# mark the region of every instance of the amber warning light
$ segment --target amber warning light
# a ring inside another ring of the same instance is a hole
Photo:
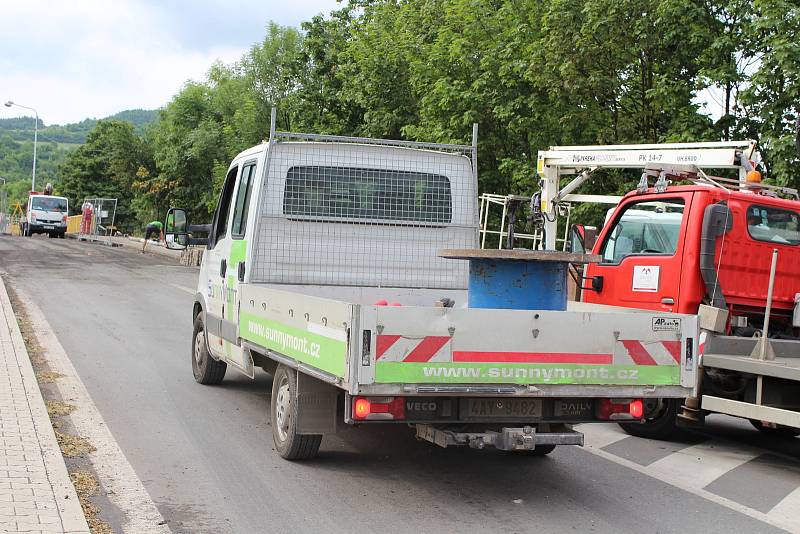
[[[762,176],[760,172],[755,170],[752,170],[747,173],[746,178],[746,182],[759,184],[762,180]]]

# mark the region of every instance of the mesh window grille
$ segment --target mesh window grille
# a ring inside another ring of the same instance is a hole
[[[446,176],[424,173],[393,170],[348,167],[312,166],[296,166],[290,168],[287,174],[284,201],[284,214],[290,216],[303,216],[318,219],[372,220],[385,222],[412,221],[417,222],[450,223],[452,214],[450,182]]]
[[[258,203],[258,228],[253,249],[254,259],[251,281],[263,283],[308,284],[414,288],[465,289],[467,280],[467,262],[438,258],[437,251],[449,248],[476,248],[478,243],[477,195],[472,147],[421,144],[364,139],[347,139],[318,136],[299,140],[285,137],[300,134],[279,134],[267,149],[266,164],[260,178],[265,181]]]

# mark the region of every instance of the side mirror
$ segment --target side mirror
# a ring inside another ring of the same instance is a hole
[[[177,250],[183,250],[188,246],[189,240],[187,219],[185,210],[180,208],[170,208],[167,214],[165,225],[165,244],[168,249]]]
[[[208,244],[208,237],[198,238],[193,236],[194,233],[209,233],[212,225],[189,225],[185,209],[179,208],[170,208],[167,214],[165,225],[165,238],[167,249],[182,250],[191,245],[200,245],[204,246]]]
[[[591,251],[597,239],[598,233],[597,228],[592,226],[586,226],[578,224],[574,224],[571,228],[569,236],[568,247],[570,252],[584,254]]]
[[[583,237],[585,250],[587,253],[591,253],[597,241],[599,233],[598,228],[593,226],[584,226],[584,235]]]

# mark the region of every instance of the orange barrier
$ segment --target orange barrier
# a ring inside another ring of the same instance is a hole
[[[73,234],[80,233],[82,215],[69,216],[67,226],[66,233]]]

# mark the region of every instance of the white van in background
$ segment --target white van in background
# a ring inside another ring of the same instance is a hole
[[[29,236],[38,233],[46,233],[50,237],[58,237],[63,238],[66,232],[68,216],[68,199],[64,197],[30,193],[28,200],[25,218],[22,222],[22,235]]]

